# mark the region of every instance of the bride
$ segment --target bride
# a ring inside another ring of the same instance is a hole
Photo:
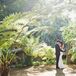
[[[63,52],[60,51],[60,53],[58,65],[60,69],[64,68],[64,66],[62,58],[64,51],[64,45],[63,42],[60,42],[60,49],[63,50]]]

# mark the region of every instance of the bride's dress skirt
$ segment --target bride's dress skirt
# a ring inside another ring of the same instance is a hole
[[[60,55],[58,64],[59,68],[64,68],[63,59],[62,61],[63,52],[60,52]]]

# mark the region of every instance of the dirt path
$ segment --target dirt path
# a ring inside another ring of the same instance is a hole
[[[74,69],[70,67],[66,66],[63,70],[57,70],[55,69],[55,65],[51,66],[47,65],[49,66],[40,65],[42,66],[39,66],[35,67],[37,66],[33,67],[35,66],[24,69],[18,70],[14,70],[10,71],[10,75],[8,76],[76,76],[76,69],[74,67]]]

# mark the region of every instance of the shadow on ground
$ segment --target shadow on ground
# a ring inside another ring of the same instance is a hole
[[[57,69],[56,72],[55,76],[65,76],[65,72],[64,74],[63,70],[61,70]]]
[[[43,65],[39,66],[35,66],[29,67],[22,69],[14,69],[10,70],[9,76],[74,76],[75,75],[76,76],[76,69],[74,69],[70,67],[66,66],[66,68],[62,70],[60,69],[56,69],[54,64],[53,66],[47,65],[45,66]]]

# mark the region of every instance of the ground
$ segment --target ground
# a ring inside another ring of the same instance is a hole
[[[19,70],[15,69],[10,71],[9,76],[76,76],[76,66],[75,65],[69,66],[66,65],[64,69],[62,70],[63,69],[60,70],[55,68],[55,65],[49,66],[51,65],[45,65],[47,66],[42,65],[40,66],[34,66],[23,69],[19,69],[21,70],[17,69]]]

